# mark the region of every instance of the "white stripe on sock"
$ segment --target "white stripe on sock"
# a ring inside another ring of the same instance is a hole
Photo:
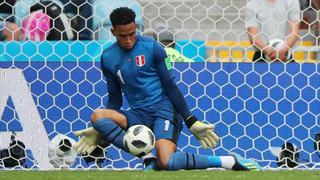
[[[221,162],[221,167],[226,169],[231,170],[234,164],[235,164],[235,160],[233,156],[220,156]]]

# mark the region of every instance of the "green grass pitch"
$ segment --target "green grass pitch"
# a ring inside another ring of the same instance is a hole
[[[320,171],[275,171],[253,172],[244,172],[222,171],[177,171],[173,172],[163,171],[152,171],[148,172],[136,171],[122,171],[100,170],[94,171],[90,170],[86,171],[85,170],[81,171],[0,171],[0,180],[68,180],[154,180],[208,180],[252,180],[320,180]]]

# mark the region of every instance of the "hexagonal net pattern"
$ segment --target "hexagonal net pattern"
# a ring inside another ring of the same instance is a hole
[[[184,96],[193,114],[205,122],[215,124],[215,129],[221,139],[216,149],[204,150],[185,125],[177,144],[178,150],[207,155],[225,155],[236,152],[245,157],[254,159],[265,168],[279,168],[279,154],[283,145],[288,142],[294,144],[299,155],[295,160],[298,165],[293,168],[320,169],[320,144],[316,137],[320,132],[320,66],[318,59],[319,47],[315,20],[306,19],[302,21],[308,29],[300,30],[297,43],[290,49],[296,62],[292,63],[251,63],[254,52],[259,49],[250,44],[246,27],[246,5],[252,1],[244,0],[167,0],[163,1],[143,0],[134,1],[128,0],[117,1],[113,0],[73,1],[63,4],[58,0],[54,0],[58,5],[64,8],[65,13],[70,20],[85,21],[88,26],[72,28],[75,32],[73,40],[41,41],[12,41],[0,43],[0,137],[0,169],[14,168],[21,169],[50,169],[55,168],[86,169],[90,168],[113,169],[142,169],[141,160],[130,155],[112,145],[100,147],[104,150],[99,155],[103,158],[97,159],[92,156],[74,156],[74,159],[64,159],[62,165],[54,161],[60,158],[56,148],[52,157],[51,146],[60,147],[54,140],[61,135],[70,140],[71,144],[78,140],[74,132],[91,126],[90,117],[95,109],[104,108],[108,99],[107,86],[100,68],[100,54],[115,40],[109,32],[111,25],[107,15],[113,8],[126,5],[134,9],[137,14],[138,33],[151,35],[165,45],[165,40],[173,40],[169,44],[175,44],[174,49],[183,55],[183,59],[188,59],[196,62],[173,62],[173,70],[177,84]],[[15,145],[23,149],[25,156],[6,156],[4,153]],[[14,22],[20,26],[27,13],[22,10],[13,14]],[[35,2],[19,1],[12,7],[16,9],[27,9],[22,7],[29,7]],[[303,14],[310,14],[314,7],[309,4],[309,8],[302,9]],[[76,14],[68,13],[67,7],[77,9]],[[24,146],[18,143],[12,145],[11,138],[23,142]],[[92,14],[82,14],[83,10],[92,9]],[[129,105],[124,101],[123,110],[128,109]],[[8,162],[15,163],[12,168]],[[12,15],[3,19],[9,20]],[[294,151],[288,150],[295,155]]]

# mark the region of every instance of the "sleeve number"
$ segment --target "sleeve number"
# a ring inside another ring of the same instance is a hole
[[[169,130],[170,121],[168,120],[166,120],[164,121],[165,125],[164,130],[167,131]]]

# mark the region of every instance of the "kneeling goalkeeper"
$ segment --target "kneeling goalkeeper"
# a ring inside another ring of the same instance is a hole
[[[106,109],[100,109],[95,111],[91,118],[93,128],[90,128],[77,132],[76,135],[83,136],[74,146],[78,153],[86,154],[92,152],[101,138],[126,151],[123,142],[123,138],[125,134],[125,130],[134,125],[139,124],[144,124],[153,130],[156,140],[155,148],[157,153],[156,164],[156,169],[165,170],[194,169],[203,169],[211,167],[221,167],[226,169],[239,170],[260,170],[259,164],[243,158],[236,154],[228,156],[209,156],[194,154],[183,152],[176,152],[176,143],[180,134],[183,120],[192,133],[200,142],[203,148],[214,148],[217,144],[219,139],[217,135],[214,131],[214,126],[200,122],[189,110],[182,94],[174,81],[171,71],[167,69],[166,60],[167,56],[163,47],[153,39],[136,35],[136,30],[135,15],[134,11],[126,7],[122,7],[114,10],[109,16],[113,26],[111,32],[116,37],[117,41],[109,47],[105,49],[101,57],[101,68],[106,78],[109,98]],[[122,92],[123,92],[131,108],[129,111],[121,111],[122,101]]]

